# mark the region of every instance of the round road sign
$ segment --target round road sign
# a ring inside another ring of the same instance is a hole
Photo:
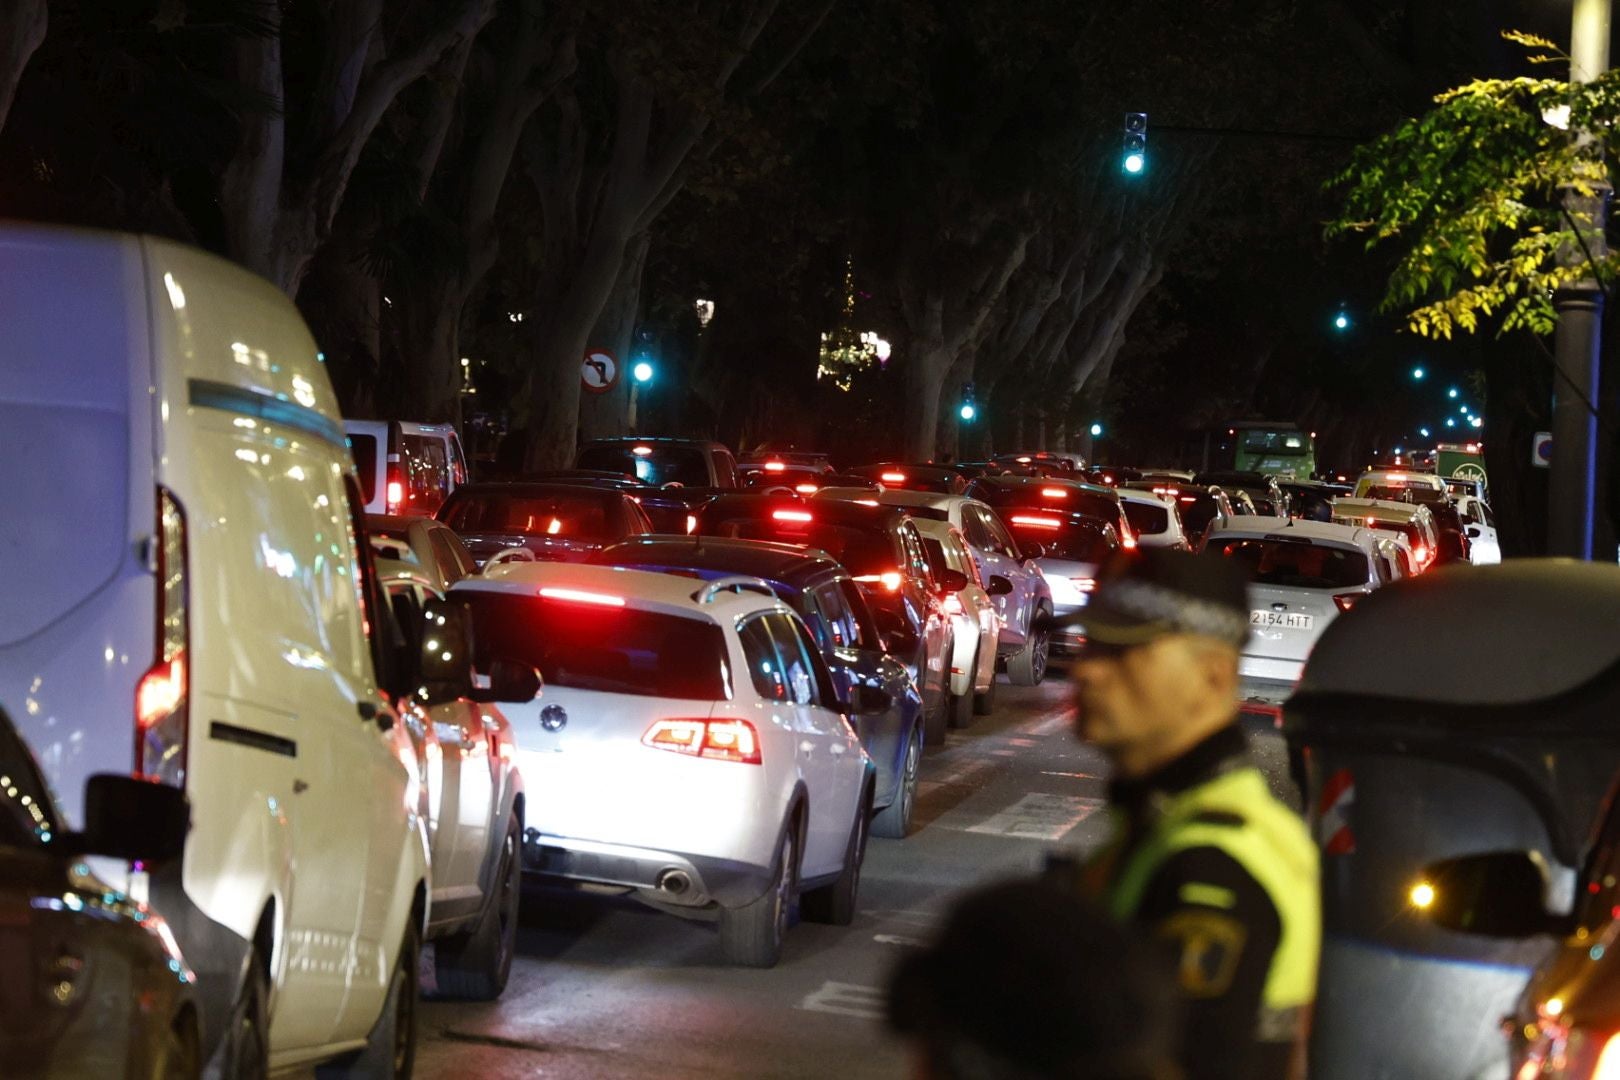
[[[605,350],[595,349],[588,351],[582,362],[581,376],[583,389],[588,392],[597,393],[604,393],[612,389],[619,380],[619,366],[614,356]]]

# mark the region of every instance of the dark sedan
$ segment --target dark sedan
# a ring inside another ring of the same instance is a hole
[[[589,552],[607,544],[653,531],[653,526],[633,496],[624,491],[569,483],[520,483],[479,483],[458,488],[435,515],[461,538],[480,567],[503,552],[522,548],[526,557],[546,561],[581,561]]]
[[[706,581],[738,574],[763,579],[802,617],[823,652],[843,698],[849,699],[856,684],[885,690],[892,700],[888,712],[853,716],[861,741],[877,768],[873,828],[876,836],[905,837],[911,823],[924,738],[921,697],[905,665],[885,651],[864,595],[843,566],[817,551],[776,543],[697,536],[691,539],[650,537],[609,546],[590,556],[593,563],[691,575]]]
[[[948,466],[921,464],[880,463],[861,466],[845,470],[848,474],[879,482],[887,489],[899,489],[947,494],[961,494],[967,482],[958,471]]]
[[[1071,515],[1080,514],[1102,525],[1111,526],[1123,547],[1134,549],[1136,545],[1135,534],[1117,494],[1113,489],[1075,480],[1048,477],[999,476],[977,479],[970,485],[967,495],[989,504],[1005,519],[1016,507]]]
[[[67,833],[35,762],[4,713],[0,711],[0,942],[0,1072],[9,1077],[197,1077],[201,1068],[195,981],[163,919],[94,876],[80,857],[91,854],[156,863],[180,857],[188,825],[188,806],[180,790],[123,776],[92,776],[85,792],[85,832]]]

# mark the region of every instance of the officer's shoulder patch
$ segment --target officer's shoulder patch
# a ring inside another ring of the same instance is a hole
[[[1194,998],[1212,998],[1225,993],[1233,981],[1247,936],[1246,928],[1235,918],[1219,910],[1180,910],[1159,923],[1155,929],[1157,936],[1171,943],[1177,951],[1178,982],[1184,994]]]

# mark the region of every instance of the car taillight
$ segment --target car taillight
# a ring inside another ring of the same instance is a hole
[[[134,770],[139,776],[181,788],[185,786],[188,728],[188,648],[189,627],[186,523],[182,509],[168,491],[157,488],[156,531],[153,540],[152,566],[156,579],[156,659],[137,684],[135,699],[136,740]]]
[[[903,584],[903,575],[895,570],[878,574],[863,575],[855,577],[854,580],[860,583],[873,584],[880,584],[890,592],[898,592]]]
[[[942,605],[945,612],[950,615],[959,615],[963,614],[965,610],[958,595],[954,593],[946,593],[942,599]]]
[[[1025,515],[1014,515],[1011,519],[1012,524],[1021,526],[1038,528],[1055,529],[1060,528],[1062,524],[1061,520],[1054,518],[1029,516]]]
[[[794,523],[810,523],[813,519],[812,514],[806,511],[790,510],[776,510],[772,512],[772,520]]]
[[[1414,556],[1417,562],[1422,563],[1428,563],[1431,554],[1425,545],[1418,545],[1414,551]]]
[[[1134,550],[1138,548],[1138,540],[1134,533],[1129,529],[1125,529],[1121,536],[1121,547],[1127,550]]]
[[[764,470],[768,472],[781,472],[785,471],[786,467],[785,463],[778,461],[769,461],[764,464]]]
[[[539,589],[537,594],[543,598],[560,601],[621,608],[626,605],[625,597],[563,587],[546,586]]]
[[[1592,1080],[1620,1080],[1620,1032],[1607,1037],[1599,1054],[1592,1075]]]
[[[387,466],[386,483],[386,506],[385,511],[390,514],[397,513],[403,506],[406,500],[406,492],[402,467],[398,461],[390,461]]]
[[[801,483],[795,487],[795,491],[802,495],[808,495],[815,494],[819,489],[814,483]]]
[[[1069,494],[1067,490],[1055,487],[1045,487],[1041,489],[1041,495],[1046,498],[1059,499],[1068,498]]]
[[[1333,600],[1340,611],[1349,611],[1365,594],[1355,593],[1341,594],[1334,595]]]
[[[894,483],[898,484],[906,482],[907,476],[902,472],[885,472],[881,474],[881,480],[886,483]]]
[[[642,737],[642,744],[649,747],[702,758],[757,765],[762,763],[761,750],[756,730],[751,723],[743,720],[668,719],[654,722]]]
[[[690,514],[686,516],[686,532],[689,534],[695,532],[698,522],[696,516]]]

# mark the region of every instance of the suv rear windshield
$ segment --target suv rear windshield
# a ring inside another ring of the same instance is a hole
[[[512,533],[573,539],[596,540],[616,538],[622,531],[602,496],[583,489],[577,494],[549,494],[541,496],[526,496],[496,492],[454,495],[442,520],[456,533]]]
[[[1101,562],[1118,546],[1116,541],[1100,528],[1068,523],[1055,527],[1033,523],[1048,520],[1031,515],[1008,515],[1007,523],[1020,543],[1038,543],[1043,545],[1045,558],[1087,563]]]
[[[1131,527],[1136,533],[1149,535],[1168,532],[1170,519],[1168,508],[1130,501],[1121,501],[1126,517]]]
[[[576,466],[581,469],[600,470],[631,475],[644,482],[656,486],[673,483],[689,487],[713,487],[706,458],[701,450],[688,447],[651,446],[648,454],[637,454],[632,446],[589,446],[581,452]]]
[[[719,537],[780,542],[820,549],[842,564],[855,576],[877,574],[899,570],[899,562],[890,537],[885,532],[814,521],[780,520],[769,518],[739,517],[703,523],[703,534]]]
[[[485,672],[495,657],[538,667],[546,684],[599,692],[708,701],[729,699],[730,684],[723,631],[712,622],[627,607],[612,607],[491,591],[456,591],[456,598],[466,601],[474,617],[474,666]]]
[[[355,463],[364,500],[368,505],[374,500],[376,493],[378,446],[376,438],[371,435],[350,433],[347,437],[353,459]]]
[[[1368,583],[1370,575],[1369,561],[1363,552],[1305,542],[1252,538],[1220,541],[1219,554],[1241,561],[1248,569],[1254,584],[1290,587],[1328,589],[1360,586]]]

